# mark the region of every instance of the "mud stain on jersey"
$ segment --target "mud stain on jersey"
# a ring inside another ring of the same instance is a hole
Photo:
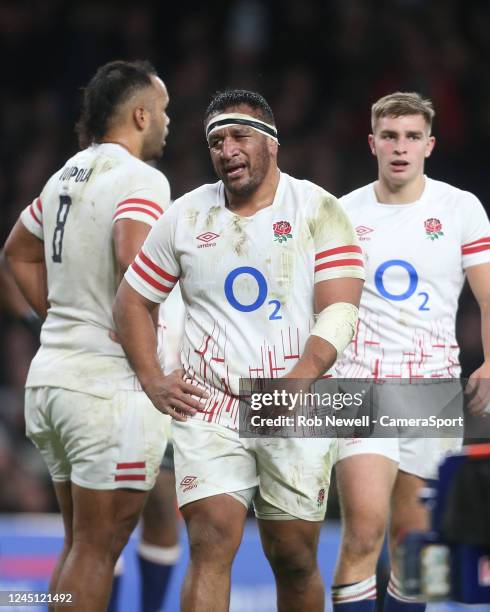
[[[115,167],[117,163],[116,160],[112,159],[106,159],[102,165],[101,164],[100,168],[96,167],[95,171],[101,174],[107,172],[111,170]]]
[[[108,172],[112,170],[117,166],[119,162],[115,159],[102,156],[98,157],[94,160],[94,165],[90,169],[90,174],[97,175],[103,174]]]
[[[247,222],[245,218],[242,218],[236,215],[232,222],[231,230],[235,235],[233,238],[233,249],[238,256],[244,256],[247,252],[247,236],[244,228]]]
[[[272,291],[269,291],[268,296],[268,302],[270,305],[271,301],[276,301],[280,302],[281,306],[283,306],[285,302],[285,297],[281,293]],[[279,280],[278,284],[281,288],[282,284]]]
[[[287,250],[283,248],[273,259],[270,266],[271,287],[275,287],[269,293],[269,299],[278,300],[284,307],[288,300],[289,294],[293,286],[294,278],[294,267],[295,255],[294,251]]]
[[[186,211],[186,220],[188,224],[191,228],[195,228],[199,214],[199,210],[190,209]]]
[[[218,205],[211,207],[208,211],[205,221],[205,225],[206,229],[211,229],[214,224],[216,217],[221,210],[221,207]]]
[[[404,310],[400,310],[399,313],[398,323],[403,326],[409,327],[412,323],[416,324],[415,323],[414,319],[410,312]]]
[[[310,217],[308,218],[307,219],[307,225],[310,232],[310,237],[314,237],[316,233],[316,229],[318,225],[318,222],[317,217]],[[307,238],[307,236],[304,237]]]
[[[287,251],[283,250],[280,261],[281,266],[280,270],[281,276],[280,276],[286,289],[289,290],[293,283],[294,271],[294,257],[292,252]]]
[[[318,198],[315,206],[316,214],[307,220],[311,234],[314,238],[316,244],[320,246],[325,243],[334,236],[334,241],[339,243],[350,244],[356,244],[357,240],[352,226],[347,215],[335,197],[329,195],[321,194]]]

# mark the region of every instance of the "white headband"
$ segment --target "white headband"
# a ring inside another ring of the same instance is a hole
[[[237,113],[223,113],[212,118],[207,125],[205,131],[207,140],[213,132],[214,132],[225,127],[235,125],[246,125],[259,132],[267,136],[278,143],[277,130],[274,126],[247,114]]]

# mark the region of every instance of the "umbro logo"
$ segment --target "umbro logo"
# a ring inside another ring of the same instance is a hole
[[[198,248],[201,248],[212,247],[216,246],[216,240],[219,236],[218,234],[211,232],[206,232],[196,237],[196,239],[202,242],[202,244],[198,244]]]
[[[180,485],[183,486],[187,486],[191,484],[195,481],[197,477],[196,476],[188,475],[181,480]]]
[[[197,481],[196,483],[197,478],[196,476],[188,475],[184,477],[180,483],[180,486],[183,492],[193,489],[197,487]]]
[[[362,236],[371,232],[374,231],[373,229],[363,225],[362,225],[355,227],[356,232],[358,236]]]
[[[355,230],[360,241],[361,240],[370,240],[371,237],[366,235],[374,231],[373,229],[363,225],[360,225],[355,228]]]

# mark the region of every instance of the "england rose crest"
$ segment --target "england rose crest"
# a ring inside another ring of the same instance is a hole
[[[279,242],[279,243],[287,241],[290,238],[292,238],[292,229],[290,223],[286,221],[280,221],[273,224],[273,229],[275,238],[274,240]]]
[[[318,493],[317,500],[317,506],[320,507],[324,504],[325,498],[325,489],[323,488],[321,488]]]
[[[435,218],[429,218],[424,222],[424,226],[426,233],[426,237],[432,240],[438,239],[439,237],[444,235],[442,228],[442,224],[439,219]]]

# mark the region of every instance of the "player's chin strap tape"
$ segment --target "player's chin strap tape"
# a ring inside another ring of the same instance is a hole
[[[248,114],[236,113],[223,113],[212,118],[206,126],[206,140],[215,131],[223,128],[224,127],[235,125],[246,125],[278,142],[277,129],[272,125],[262,121]]]
[[[358,308],[351,303],[341,302],[337,302],[325,308],[318,314],[316,322],[310,333],[322,338],[334,346],[337,352],[337,357],[340,356],[351,341],[355,332],[358,315]]]

